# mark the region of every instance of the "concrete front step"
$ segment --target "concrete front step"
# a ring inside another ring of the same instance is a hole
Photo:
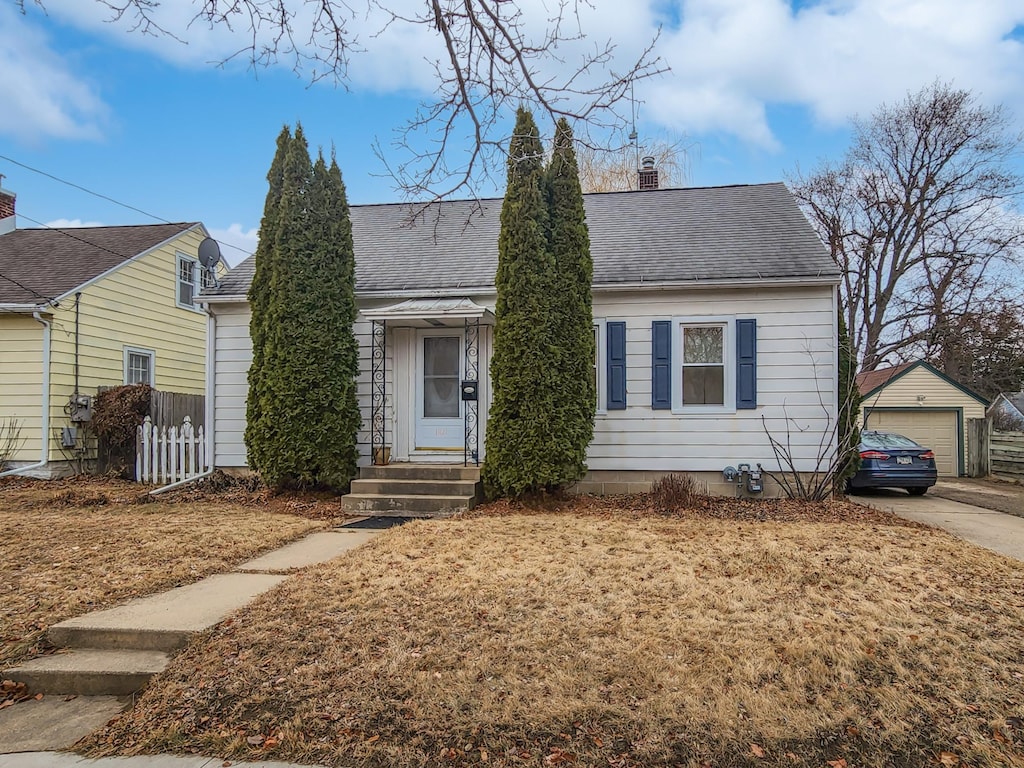
[[[372,479],[445,480],[470,480],[474,482],[478,481],[480,477],[480,466],[472,465],[466,466],[459,464],[394,463],[384,466],[365,466],[360,469],[360,479]]]
[[[257,573],[231,573],[211,576],[196,583],[147,597],[136,599],[115,608],[98,611],[56,624],[47,631],[48,638],[55,645],[63,647],[105,649],[130,649],[142,651],[173,651],[187,643],[190,637],[219,623],[230,613],[284,580],[286,576]]]
[[[351,493],[342,498],[346,511],[378,515],[425,516],[447,515],[472,508],[476,499],[475,495],[458,496],[419,494],[391,494]]]
[[[4,678],[25,683],[29,692],[60,695],[70,694],[85,696],[107,695],[116,696],[129,695],[142,689],[154,675],[165,669],[169,661],[169,654],[158,651],[78,649],[69,652],[36,658],[4,672]]]
[[[425,495],[467,497],[473,497],[477,491],[477,481],[469,479],[447,480],[434,480],[399,478],[362,479],[352,480],[351,489],[352,494],[374,494],[383,495],[392,494],[400,496],[407,495]]]

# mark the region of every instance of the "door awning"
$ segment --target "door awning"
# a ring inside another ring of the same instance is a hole
[[[423,299],[410,299],[390,306],[362,310],[362,315],[368,320],[402,321],[415,325],[424,324],[432,326],[440,326],[460,324],[467,319],[477,319],[486,322],[493,322],[494,316],[492,311],[485,307],[477,304],[468,298],[425,298]]]

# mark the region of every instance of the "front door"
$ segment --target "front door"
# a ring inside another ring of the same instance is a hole
[[[464,336],[461,331],[441,328],[417,331],[415,451],[460,451],[464,449],[465,434],[460,387],[462,369]]]

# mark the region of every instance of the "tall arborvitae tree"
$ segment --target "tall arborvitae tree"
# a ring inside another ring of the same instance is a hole
[[[594,374],[595,347],[592,307],[592,261],[581,186],[574,147],[573,134],[568,122],[564,118],[557,123],[552,155],[547,172],[547,192],[549,212],[550,247],[556,272],[554,295],[558,297],[551,315],[551,339],[558,342],[553,346],[558,376],[556,380],[556,411],[550,435],[550,444],[559,462],[560,482],[567,483],[581,479],[586,473],[586,450],[593,437],[596,396]]]
[[[269,187],[265,202],[254,260],[255,266],[254,277],[249,290],[248,299],[251,310],[250,335],[252,344],[253,360],[248,372],[248,390],[245,440],[250,466],[255,467],[262,464],[264,442],[261,438],[264,431],[260,403],[264,395],[264,353],[266,342],[269,287],[272,281],[278,214],[281,198],[285,157],[292,140],[290,128],[285,125],[278,136],[276,152],[267,175]]]
[[[249,430],[250,462],[268,484],[344,487],[356,472],[356,436],[360,419],[355,397],[357,354],[353,330],[355,314],[354,289],[354,256],[348,206],[340,172],[333,160],[330,169],[321,157],[312,165],[302,130],[298,126],[283,158],[281,190],[267,282],[255,290],[265,316],[256,324],[263,334],[262,369],[255,377],[262,387],[256,407],[261,421]]]
[[[560,460],[551,445],[558,376],[556,350],[559,340],[551,338],[549,317],[555,300],[554,261],[548,246],[548,221],[542,147],[537,127],[530,113],[520,107],[509,151],[507,187],[500,218],[499,257],[496,279],[497,296],[493,354],[490,367],[493,395],[486,436],[486,456],[482,476],[488,495],[520,496],[558,486],[561,482]]]

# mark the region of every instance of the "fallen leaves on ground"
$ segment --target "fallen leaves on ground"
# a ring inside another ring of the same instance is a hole
[[[676,765],[935,768],[945,753],[970,766],[1024,765],[1024,734],[1007,724],[1024,713],[1019,674],[1024,674],[1024,565],[890,515],[839,502],[805,508],[796,503],[734,501],[666,516],[650,514],[639,496],[621,510],[605,499],[558,500],[543,508],[496,503],[457,519],[413,522],[384,532],[363,548],[300,573],[178,657],[129,711],[83,744],[88,755],[191,751],[242,760],[271,759],[365,768],[478,765],[497,766],[566,765],[647,768]]]
[[[326,525],[311,515],[295,515],[222,499],[216,495],[196,495],[189,500],[148,497],[137,483],[84,477],[52,481],[9,478],[0,481],[0,667],[11,666],[23,659],[52,651],[44,637],[46,629],[54,623],[136,597],[197,581],[204,576],[230,569],[238,563]]]

